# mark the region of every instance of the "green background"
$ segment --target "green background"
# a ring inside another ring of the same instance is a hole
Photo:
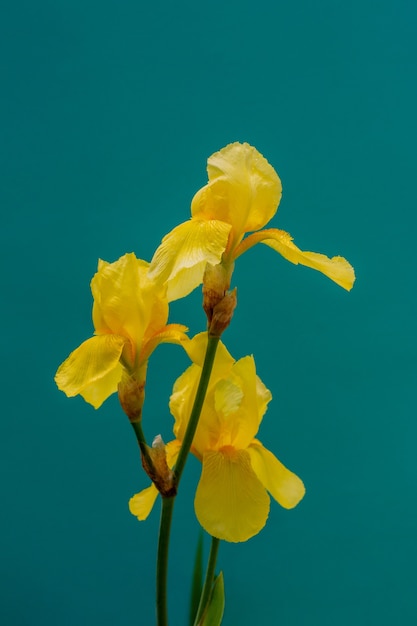
[[[7,3],[0,18],[1,123],[1,328],[2,364],[0,558],[0,622],[6,626],[128,626],[153,624],[154,569],[158,506],[143,524],[128,513],[127,500],[146,484],[132,430],[113,396],[98,412],[78,398],[69,401],[54,385],[53,374],[63,359],[92,333],[90,281],[99,257],[112,262],[129,250],[148,261],[164,233],[189,217],[190,199],[206,181],[206,157],[232,141],[248,141],[266,156],[283,180],[283,200],[271,225],[288,230],[301,248],[348,258],[356,268],[357,282],[350,295],[313,270],[292,265],[261,245],[239,258],[234,276],[240,304],[224,339],[235,358],[254,352],[259,374],[274,395],[258,437],[305,482],[308,494],[296,510],[286,511],[273,501],[267,527],[247,544],[221,544],[218,566],[224,570],[227,602],[224,625],[334,626],[413,625],[417,623],[416,306],[415,227],[417,6],[415,2],[226,0],[175,2],[45,0]],[[200,467],[192,458],[176,507],[170,568],[170,606],[173,626],[185,625],[193,552],[199,534],[191,500]],[[159,432],[169,441],[171,424],[166,405],[173,382],[188,362],[176,346],[161,346],[150,363],[144,427],[149,439]],[[171,321],[187,324],[192,334],[205,328],[199,291],[172,307]]]

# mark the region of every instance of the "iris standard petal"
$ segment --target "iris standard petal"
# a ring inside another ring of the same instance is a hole
[[[152,280],[167,282],[167,296],[170,301],[186,296],[202,282],[205,267],[207,262],[215,265],[219,263],[226,247],[231,226],[218,220],[201,220],[193,219],[179,225],[164,237],[161,244],[156,251],[150,265],[149,276]]]
[[[195,497],[195,509],[198,520],[204,529],[213,536],[231,542],[245,541],[259,532],[264,526],[268,517],[270,501],[267,492],[255,474],[251,466],[249,455],[245,450],[225,449],[218,451],[208,451],[204,454],[202,473]]]
[[[129,501],[129,509],[131,513],[135,516],[141,521],[145,520],[149,515],[153,507],[159,492],[153,484],[151,486],[134,495]]]
[[[299,249],[293,242],[291,235],[285,231],[277,229],[269,229],[254,233],[241,242],[236,251],[236,257],[240,255],[255,244],[262,243],[272,248],[289,261],[295,264],[301,264],[319,271],[335,282],[340,286],[349,291],[353,286],[355,279],[354,269],[345,258],[338,256],[330,258],[322,254],[311,252],[305,252]]]
[[[191,413],[200,377],[208,340],[207,331],[198,334],[189,341],[182,344],[184,349],[194,362],[175,382],[169,404],[170,410],[175,419],[174,432],[179,439],[183,439]],[[208,390],[193,445],[194,451],[199,455],[208,447],[216,445],[219,435],[219,419],[214,407],[214,399],[212,391],[218,381],[228,375],[235,361],[220,340],[217,349],[214,364],[209,383]]]
[[[93,395],[89,395],[89,400],[97,409],[102,403],[113,391],[109,390],[114,382],[114,378],[107,376],[116,369],[121,373],[121,367],[119,361],[124,346],[127,341],[125,337],[110,334],[95,336],[82,343],[59,367],[55,377],[55,381],[59,389],[65,392],[69,398],[82,393],[94,384],[96,388]]]
[[[93,314],[93,321],[96,329],[100,332],[110,332],[125,336],[131,341],[133,363],[137,358],[137,350],[153,336],[165,327],[168,316],[168,302],[166,294],[166,286],[159,282],[150,280],[148,274],[149,264],[131,253],[125,255],[115,262],[110,264],[100,261],[98,271],[94,277],[91,284],[94,299]]]
[[[207,164],[209,183],[196,194],[192,202],[192,216],[201,219],[218,219],[233,225],[233,237],[238,240],[242,233],[260,229],[272,218],[276,211],[281,197],[282,189],[280,180],[274,169],[262,155],[253,147],[248,144],[235,142],[227,146],[209,157]]]
[[[218,446],[231,445],[242,450],[247,447],[257,433],[262,416],[259,415],[256,391],[256,371],[253,356],[247,356],[235,362],[227,378],[220,380],[215,389],[215,407],[219,417],[221,433]]]
[[[305,493],[305,488],[301,479],[289,470],[268,450],[258,441],[256,439],[247,449],[250,456],[253,469],[259,479],[267,490],[282,507],[290,509],[296,506],[303,497]]]

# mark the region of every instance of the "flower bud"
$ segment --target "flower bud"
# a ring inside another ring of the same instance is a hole
[[[144,377],[139,380],[133,375],[129,375],[125,371],[118,386],[118,397],[123,410],[131,422],[136,422],[141,421],[142,409],[145,397],[145,386],[146,378]]]
[[[172,470],[168,467],[166,456],[166,448],[161,436],[162,435],[157,435],[154,439],[151,447],[147,448],[149,456],[152,462],[152,467],[149,467],[144,456],[142,456],[142,463],[146,472],[151,479],[162,496],[169,497],[176,495],[176,488],[174,484],[173,474]]]

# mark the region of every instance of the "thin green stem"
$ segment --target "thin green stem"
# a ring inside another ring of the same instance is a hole
[[[214,337],[209,335],[205,357],[199,383],[189,421],[179,454],[177,462],[174,469],[175,480],[177,485],[179,484],[192,443],[197,427],[204,401],[213,365],[216,352],[220,337]]]
[[[217,557],[220,541],[218,538],[212,537],[211,547],[207,567],[205,579],[198,609],[195,621],[193,626],[198,626],[208,605],[212,591]]]
[[[220,338],[208,336],[208,342],[201,375],[189,421],[174,471],[174,480],[177,488],[189,453],[203,405],[211,373],[218,344]],[[156,603],[157,609],[157,626],[167,626],[168,622],[167,611],[167,571],[170,531],[175,497],[163,498],[159,534],[157,565],[157,599]]]
[[[156,579],[157,586],[156,595],[156,606],[157,626],[168,626],[167,599],[167,582],[168,560],[168,552],[172,517],[175,497],[162,497],[162,506],[159,533]]]
[[[150,456],[142,427],[142,421],[130,422],[133,428],[141,451],[142,457],[145,462],[145,465],[150,469],[154,468],[152,460]]]

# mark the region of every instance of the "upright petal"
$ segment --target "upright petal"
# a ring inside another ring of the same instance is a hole
[[[202,473],[195,497],[195,509],[198,520],[205,530],[214,537],[232,542],[245,541],[259,532],[265,525],[269,511],[269,498],[264,487],[258,479],[252,469],[249,456],[247,451],[230,448],[219,451],[208,451],[204,454]]]
[[[162,311],[150,311],[154,303],[153,293],[149,294],[150,286],[147,281],[147,275],[149,264],[137,258],[132,252],[119,258],[116,262],[108,264],[100,263],[98,271],[90,282],[94,299],[93,320],[96,330],[100,332],[106,331],[129,337],[135,345],[139,345],[150,320],[155,321],[155,317],[162,318],[156,323],[165,325],[168,314],[168,303],[165,301]],[[104,330],[99,326],[105,325]]]
[[[190,417],[195,397],[201,374],[202,367],[207,346],[207,332],[197,334],[191,341],[183,343],[183,348],[194,362],[175,382],[169,404],[171,412],[175,419],[174,432],[177,438],[182,440]],[[222,342],[219,342],[215,357],[214,366],[210,378],[208,390],[193,445],[193,451],[200,456],[207,447],[216,445],[219,435],[219,419],[214,408],[214,399],[212,391],[218,381],[229,373],[235,361]]]
[[[282,189],[280,180],[274,169],[262,155],[253,147],[246,143],[241,144],[237,142],[229,145],[209,157],[207,169],[210,182],[196,194],[192,202],[192,216],[201,219],[218,219],[233,225],[234,238],[238,239],[245,232],[256,230],[263,227],[275,214],[281,197]]]
[[[219,418],[221,434],[218,446],[232,446],[239,449],[243,449],[247,447],[257,433],[262,416],[259,415],[257,397],[257,380],[254,360],[252,356],[242,358],[234,364],[228,376],[217,383],[215,391],[215,407]]]
[[[258,441],[255,439],[248,449],[250,456],[253,469],[255,473],[264,486],[279,504],[285,508],[290,509],[296,506],[303,497],[305,493],[305,488],[303,483],[300,478],[290,471],[268,450]]]
[[[223,253],[226,248],[229,234],[231,228],[229,224],[216,220],[190,220],[179,225],[164,237],[161,244],[156,251],[150,265],[149,274],[150,279],[167,282],[167,296],[170,301],[186,296],[202,282],[204,272],[207,262],[215,265],[220,262]]]
[[[354,269],[345,258],[338,256],[331,258],[319,253],[301,251],[293,242],[291,235],[284,231],[277,229],[267,229],[251,235],[244,240],[242,242],[236,250],[236,257],[239,256],[248,249],[259,242],[269,246],[282,255],[286,259],[295,264],[301,264],[319,271],[348,291],[352,288],[355,278]]]
[[[59,367],[55,377],[58,388],[63,391],[70,397],[80,394],[97,409],[111,393],[115,392],[122,373],[122,368],[119,362],[124,346],[127,341],[125,337],[107,334],[93,337],[82,343]]]

